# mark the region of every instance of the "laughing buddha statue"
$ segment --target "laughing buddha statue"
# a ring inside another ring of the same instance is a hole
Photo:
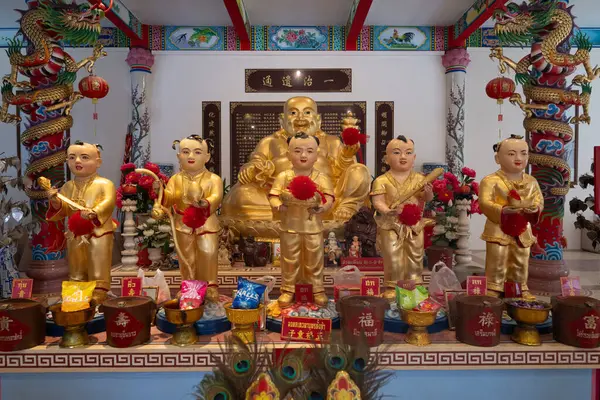
[[[287,139],[301,132],[318,137],[320,142],[315,169],[328,176],[334,184],[335,206],[323,218],[329,220],[346,221],[354,215],[364,203],[369,194],[371,178],[367,167],[357,162],[355,157],[360,145],[347,146],[336,136],[327,134],[321,130],[321,118],[315,101],[308,97],[293,97],[286,101],[283,112],[280,118],[281,129],[273,134],[264,138],[260,141],[247,162],[241,169],[236,183],[223,201],[223,214],[225,218],[240,220],[268,221],[280,218],[271,208],[268,197],[269,190],[279,173],[293,168],[287,155],[288,148]],[[349,117],[342,122],[342,128],[354,125],[357,120]]]

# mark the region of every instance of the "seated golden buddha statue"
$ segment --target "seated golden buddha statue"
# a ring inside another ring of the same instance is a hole
[[[281,119],[281,129],[273,134],[262,139],[258,144],[247,163],[243,165],[238,176],[238,182],[231,189],[223,201],[223,219],[241,221],[265,221],[278,220],[279,216],[274,214],[269,202],[268,193],[275,179],[281,172],[292,168],[288,154],[288,138],[302,132],[318,137],[320,142],[315,169],[327,175],[334,184],[335,206],[325,216],[324,220],[346,221],[354,215],[364,203],[369,194],[371,178],[367,167],[357,162],[356,155],[360,145],[347,146],[336,136],[327,134],[321,130],[321,118],[315,101],[308,97],[293,97],[286,101]],[[342,129],[356,124],[357,120],[351,116],[342,121]]]

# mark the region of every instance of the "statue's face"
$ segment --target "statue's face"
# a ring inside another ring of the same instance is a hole
[[[414,144],[412,140],[408,139],[406,143],[398,139],[393,139],[388,144],[386,148],[386,154],[385,158],[386,162],[394,172],[406,172],[413,169],[416,158],[416,154],[414,150]]]
[[[288,147],[288,156],[292,164],[294,169],[301,170],[311,170],[317,160],[318,150],[318,146],[316,140],[311,137],[305,139],[297,138],[292,138]]]
[[[317,105],[311,98],[305,97],[293,97],[286,102],[284,106],[284,111],[281,120],[281,126],[290,136],[300,132],[304,132],[309,135],[315,135],[321,126],[321,116],[318,114]]]
[[[90,176],[95,173],[102,163],[99,151],[96,146],[88,143],[85,143],[81,145],[71,145],[67,150],[67,160],[68,166],[72,174],[77,177],[84,178]]]
[[[336,237],[334,232],[330,232],[328,235],[329,238],[331,239],[335,239]]]
[[[199,141],[191,139],[184,139],[179,144],[179,152],[177,156],[180,163],[180,168],[185,171],[192,173],[196,173],[202,171],[210,158],[210,155],[206,141]]]
[[[496,153],[495,158],[496,163],[500,165],[502,171],[506,173],[513,174],[522,173],[527,166],[529,154],[529,150],[527,142],[522,139],[506,139],[501,143],[499,151]]]

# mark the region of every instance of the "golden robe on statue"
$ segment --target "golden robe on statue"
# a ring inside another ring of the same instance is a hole
[[[528,265],[531,247],[536,241],[529,222],[525,231],[517,237],[510,236],[503,232],[501,225],[502,211],[503,207],[512,205],[509,194],[513,189],[518,193],[525,207],[538,208],[540,214],[544,204],[543,196],[536,179],[530,175],[524,173],[522,180],[518,182],[509,180],[503,171],[499,170],[487,176],[480,182],[479,201],[480,209],[487,219],[481,239],[486,241],[486,265],[485,265],[488,289],[500,293],[504,292],[504,281],[513,281],[521,284],[523,291],[527,291]]]
[[[323,279],[324,257],[324,242],[322,216],[309,214],[308,207],[308,201],[295,200],[287,190],[288,185],[296,175],[292,170],[282,172],[278,175],[270,192],[270,200],[272,207],[276,208],[283,204],[287,206],[287,210],[281,217],[281,255],[280,259],[282,275],[281,292],[295,293],[295,284],[301,281],[312,285],[315,294],[324,292]],[[328,176],[314,169],[310,177],[324,195],[334,198],[332,185]],[[317,195],[317,206],[321,200]]]
[[[82,181],[71,180],[65,183],[58,192],[64,196],[96,213],[97,217],[93,222],[95,227],[89,238],[75,237],[71,231],[67,232],[67,255],[69,267],[69,279],[75,281],[96,281],[96,289],[108,292],[110,288],[110,276],[112,264],[112,254],[114,234],[117,226],[112,217],[116,202],[116,191],[113,183],[109,180],[95,174]],[[56,209],[50,205],[46,216],[49,221],[58,221],[70,216],[79,211],[62,202],[60,208]]]
[[[422,283],[422,278],[424,247],[424,228],[427,222],[423,219],[411,227],[398,223],[398,216],[380,215],[376,218],[378,223],[377,234],[377,243],[383,257],[384,265],[384,285],[388,293],[394,290],[398,280],[413,280],[418,283]],[[384,195],[387,206],[394,209],[398,206],[397,201],[405,195],[420,187],[426,177],[412,170],[404,182],[399,183],[390,171],[376,178],[372,185],[371,196]],[[403,204],[417,204],[423,207],[422,191],[406,200]]]
[[[184,171],[177,173],[170,178],[164,192],[163,206],[168,207],[174,206],[174,220],[176,240],[180,247],[182,254],[178,254],[181,275],[183,280],[202,280],[213,286],[217,286],[218,268],[218,252],[220,225],[216,213],[220,205],[223,195],[223,185],[221,177],[206,170],[194,176]],[[183,223],[183,212],[196,198],[203,198],[209,203],[210,215],[203,226],[194,230]]]

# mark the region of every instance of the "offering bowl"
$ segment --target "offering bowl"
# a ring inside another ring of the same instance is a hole
[[[431,344],[431,342],[427,328],[435,323],[437,314],[437,311],[418,311],[401,309],[401,319],[409,325],[408,331],[405,337],[405,342],[417,346],[425,346]]]
[[[260,318],[263,307],[262,303],[257,309],[235,309],[231,308],[232,303],[228,302],[224,306],[228,320],[234,325],[231,333],[239,338],[245,343],[255,343],[255,333],[254,324],[258,322]]]
[[[60,347],[65,348],[76,348],[85,346],[90,344],[90,339],[86,330],[86,324],[92,320],[95,314],[96,306],[92,301],[89,308],[81,310],[69,312],[65,312],[61,310],[61,304],[56,304],[50,307],[53,320],[55,324],[64,328],[64,332],[59,344]]]
[[[530,346],[537,346],[541,345],[541,338],[535,326],[548,320],[549,312],[552,308],[550,304],[536,300],[510,299],[505,299],[509,316],[517,322],[517,326],[511,336],[511,340],[517,343]]]
[[[203,317],[204,310],[204,306],[202,305],[198,308],[186,310],[179,310],[179,299],[174,299],[166,302],[162,305],[164,309],[166,320],[175,326],[176,330],[171,339],[170,343],[174,345],[182,347],[192,345],[197,342],[198,338],[194,324]]]

